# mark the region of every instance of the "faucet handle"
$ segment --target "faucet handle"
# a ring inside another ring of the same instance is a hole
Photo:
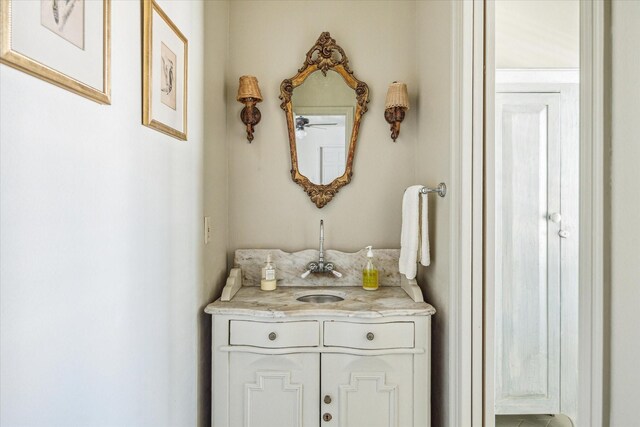
[[[302,273],[300,277],[304,279],[305,278],[312,272],[311,269],[308,269],[308,270],[303,273]]]
[[[339,278],[340,278],[344,275],[343,274],[337,271],[332,269],[331,272],[333,275]]]

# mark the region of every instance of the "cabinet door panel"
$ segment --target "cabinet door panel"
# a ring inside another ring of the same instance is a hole
[[[230,353],[230,369],[232,373],[229,386],[230,426],[237,427],[303,427],[317,426],[319,422],[319,354],[260,355],[249,353]]]
[[[331,421],[322,421],[322,426],[331,427],[401,427],[413,425],[413,356],[408,354],[376,356],[356,356],[345,354],[322,354],[321,359],[322,368],[321,383],[323,399],[321,405],[321,414],[331,414]]]

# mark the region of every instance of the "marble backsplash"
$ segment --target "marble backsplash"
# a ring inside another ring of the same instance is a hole
[[[330,262],[334,264],[334,268],[344,276],[339,278],[330,273],[313,273],[303,279],[299,276],[307,270],[307,264],[312,261],[318,261],[319,251],[314,249],[310,249],[292,253],[288,253],[278,249],[239,249],[235,251],[234,267],[242,269],[242,286],[260,286],[261,272],[269,252],[276,266],[277,272],[278,286],[360,286],[362,282],[362,270],[366,263],[366,248],[354,253],[348,253],[332,250],[325,250],[325,262]],[[401,286],[401,276],[398,270],[400,249],[374,249],[374,265],[378,269],[380,286]]]

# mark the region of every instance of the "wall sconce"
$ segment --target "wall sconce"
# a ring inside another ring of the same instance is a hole
[[[391,137],[395,143],[400,131],[400,125],[405,116],[405,111],[409,109],[409,103],[407,87],[406,83],[393,82],[389,87],[385,104],[385,119],[390,125]]]
[[[262,96],[258,84],[257,78],[253,76],[241,76],[239,80],[239,87],[237,96],[237,100],[245,105],[240,114],[241,121],[246,125],[247,139],[250,144],[254,138],[253,134],[255,125],[259,123],[261,118],[261,114],[259,110],[256,106],[256,103],[262,102]]]

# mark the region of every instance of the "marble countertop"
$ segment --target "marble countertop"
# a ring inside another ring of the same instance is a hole
[[[359,286],[347,287],[279,287],[273,291],[262,291],[259,287],[245,286],[240,289],[230,301],[217,301],[208,305],[204,311],[210,314],[243,315],[267,318],[278,318],[308,316],[327,316],[373,318],[396,316],[425,315],[434,315],[435,309],[430,305],[423,302],[414,302],[401,287],[381,287],[375,291],[366,291]],[[300,296],[319,293],[337,295],[343,297],[343,301],[327,303],[316,303],[302,302],[295,300]]]
[[[320,258],[318,250],[310,249],[290,253],[277,249],[237,249],[234,255],[234,267],[242,270],[243,286],[260,286],[261,270],[269,253],[276,267],[278,279],[282,279],[289,286],[295,286],[315,288],[321,286],[351,287],[355,284],[361,283],[362,271],[367,262],[367,250],[363,249],[354,253],[343,252],[329,249],[325,251],[324,256],[325,262],[331,262],[336,270],[341,273],[343,277],[337,278],[330,274],[312,274],[303,279],[300,275],[307,270],[309,261],[316,261]],[[400,286],[401,278],[398,268],[400,249],[380,249],[373,249],[375,267],[378,271],[379,286]]]

